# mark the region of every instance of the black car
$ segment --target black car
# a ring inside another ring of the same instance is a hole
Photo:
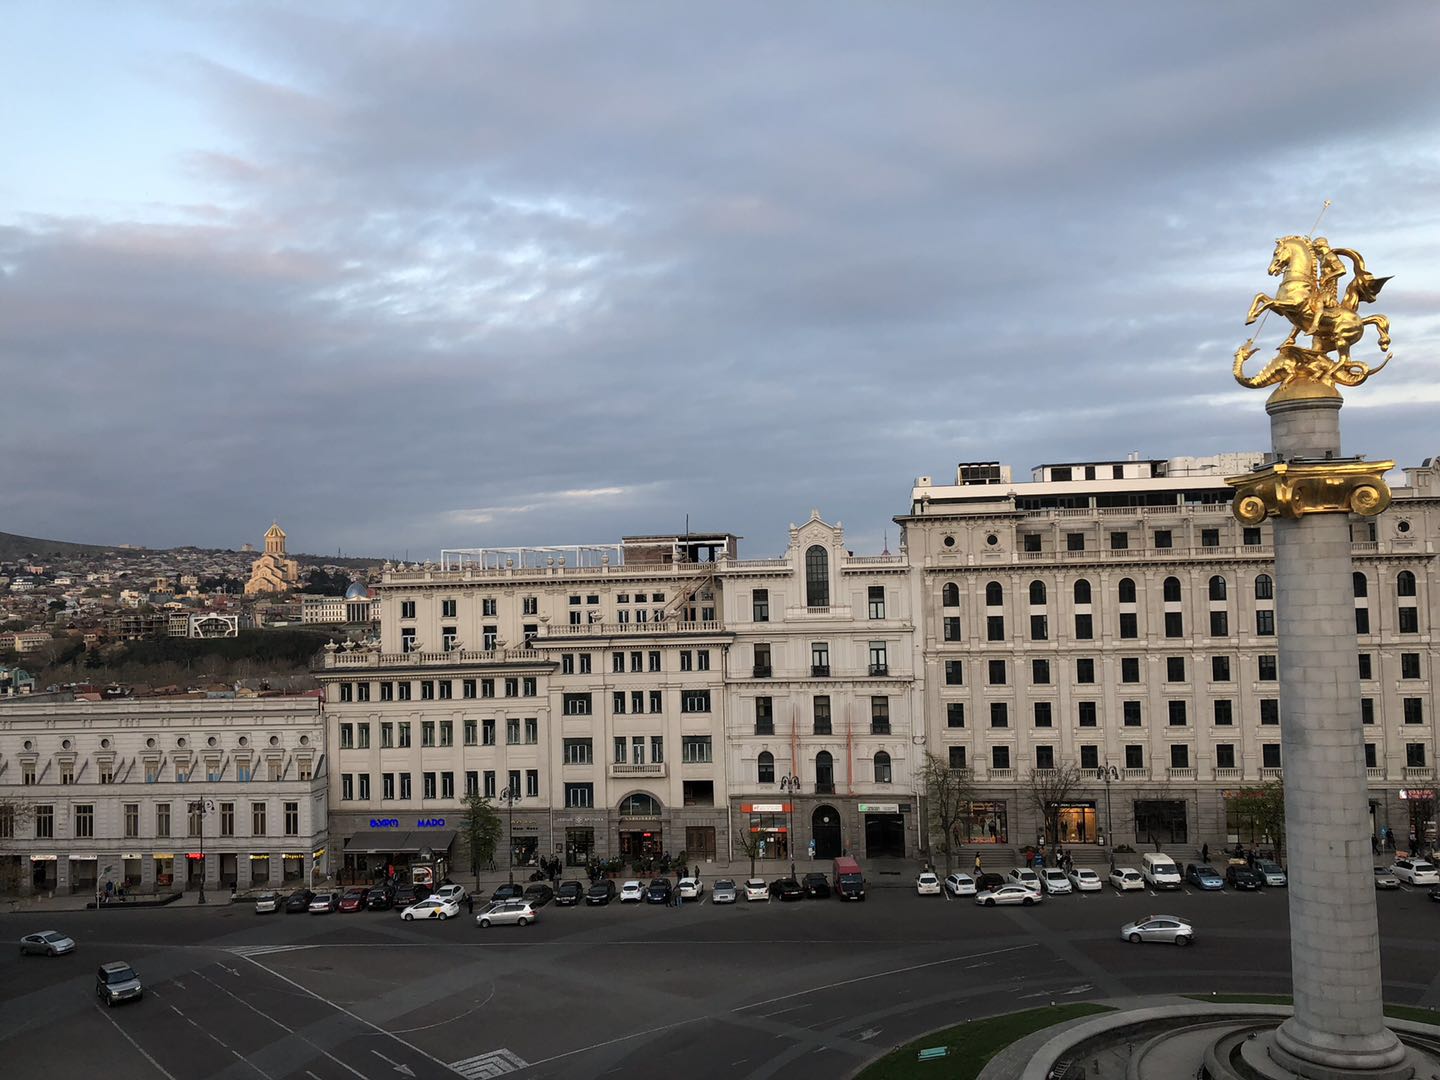
[[[522,898],[534,907],[541,907],[552,901],[555,897],[555,891],[547,884],[538,882],[525,888]]]
[[[1009,883],[1005,876],[993,873],[982,873],[974,876],[976,892],[992,891],[1005,884]]]
[[[294,913],[306,913],[310,903],[314,896],[313,892],[307,889],[300,889],[290,895],[284,903],[284,909],[287,914]]]
[[[495,902],[514,899],[520,899],[525,893],[524,887],[512,882],[500,885],[491,896],[491,903]]]
[[[584,889],[581,882],[577,880],[568,880],[560,883],[555,891],[554,900],[557,906],[572,906],[578,904],[584,895]]]
[[[396,891],[389,885],[380,885],[372,888],[367,898],[367,906],[371,911],[389,910],[394,908]]]
[[[402,908],[410,906],[428,896],[428,890],[413,884],[401,884],[394,887],[392,902],[393,907]]]
[[[1237,890],[1259,890],[1263,884],[1263,879],[1259,873],[1247,866],[1238,864],[1231,864],[1226,868],[1225,881]]]
[[[617,890],[613,880],[606,878],[592,884],[587,891],[585,898],[586,904],[600,906],[608,905],[617,896]]]
[[[794,878],[781,878],[770,883],[769,890],[770,896],[785,901],[791,901],[803,899],[805,895],[805,888]]]
[[[1440,886],[1432,886],[1428,891],[1427,895],[1430,901],[1440,902]]]
[[[673,888],[672,883],[666,878],[661,877],[652,880],[646,890],[646,902],[663,904],[669,902]]]
[[[828,881],[824,873],[807,873],[802,881],[805,897],[810,898],[827,898],[832,894]]]

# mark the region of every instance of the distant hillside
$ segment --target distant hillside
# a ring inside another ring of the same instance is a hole
[[[13,561],[33,556],[42,557],[65,555],[100,554],[117,549],[109,546],[93,545],[29,537],[0,531],[0,560]]]

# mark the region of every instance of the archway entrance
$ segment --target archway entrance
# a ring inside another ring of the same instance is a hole
[[[839,812],[832,806],[823,803],[815,809],[812,816],[812,836],[815,848],[814,858],[823,860],[836,858],[842,854],[842,837]]]

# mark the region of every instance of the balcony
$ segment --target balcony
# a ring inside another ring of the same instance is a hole
[[[1016,770],[1013,768],[1002,768],[990,767],[987,771],[987,779],[997,781],[1002,781],[1013,782],[1016,777]]]
[[[885,735],[887,736],[891,734],[891,725],[887,722],[872,722],[870,732],[873,735]]]
[[[873,677],[889,676],[889,671],[888,664],[871,664],[869,667],[869,675]]]
[[[1425,781],[1433,778],[1435,771],[1433,767],[1427,766],[1405,766],[1403,769],[1403,779],[1407,781]]]
[[[578,637],[597,637],[691,634],[700,635],[712,635],[726,632],[724,622],[717,620],[693,621],[672,621],[666,620],[632,623],[597,622],[591,623],[541,625],[537,640]]]
[[[1386,769],[1382,766],[1370,766],[1366,768],[1367,779],[1374,781],[1382,781],[1386,779]]]
[[[811,676],[816,678],[829,677],[831,672],[830,665],[811,665]]]
[[[773,720],[771,721],[757,721],[754,730],[754,734],[758,736],[774,736],[775,730]]]
[[[530,649],[510,648],[489,650],[458,650],[435,652],[417,652],[387,653],[364,651],[326,651],[323,660],[323,668],[330,669],[412,668],[420,666],[490,664],[516,664],[533,665],[553,662],[544,654]]]
[[[666,763],[656,763],[632,764],[615,762],[610,764],[609,775],[613,778],[664,778],[667,774]]]
[[[1220,781],[1237,781],[1241,779],[1242,773],[1241,769],[1237,767],[1220,767],[1216,766],[1213,771],[1215,780]]]
[[[790,621],[797,621],[831,619],[850,621],[853,612],[849,605],[841,606],[808,606],[786,607],[785,612],[785,620]]]
[[[770,678],[772,675],[772,666],[768,665],[755,665],[752,670],[752,676],[755,678]]]
[[[1260,777],[1262,781],[1278,781],[1282,779],[1283,768],[1267,768],[1260,769]]]
[[[1150,780],[1150,769],[1147,767],[1126,767],[1121,770],[1122,779],[1127,780]]]
[[[1171,780],[1177,780],[1192,781],[1197,779],[1197,769],[1194,767],[1169,767],[1166,772],[1167,778]]]
[[[833,795],[835,792],[835,786],[833,782],[816,782],[815,789],[816,794],[825,795]]]

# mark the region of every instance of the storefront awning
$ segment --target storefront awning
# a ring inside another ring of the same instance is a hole
[[[346,843],[344,854],[416,854],[426,847],[440,854],[451,850],[456,833],[452,831],[432,831],[426,830],[405,832],[376,830],[353,833]]]

